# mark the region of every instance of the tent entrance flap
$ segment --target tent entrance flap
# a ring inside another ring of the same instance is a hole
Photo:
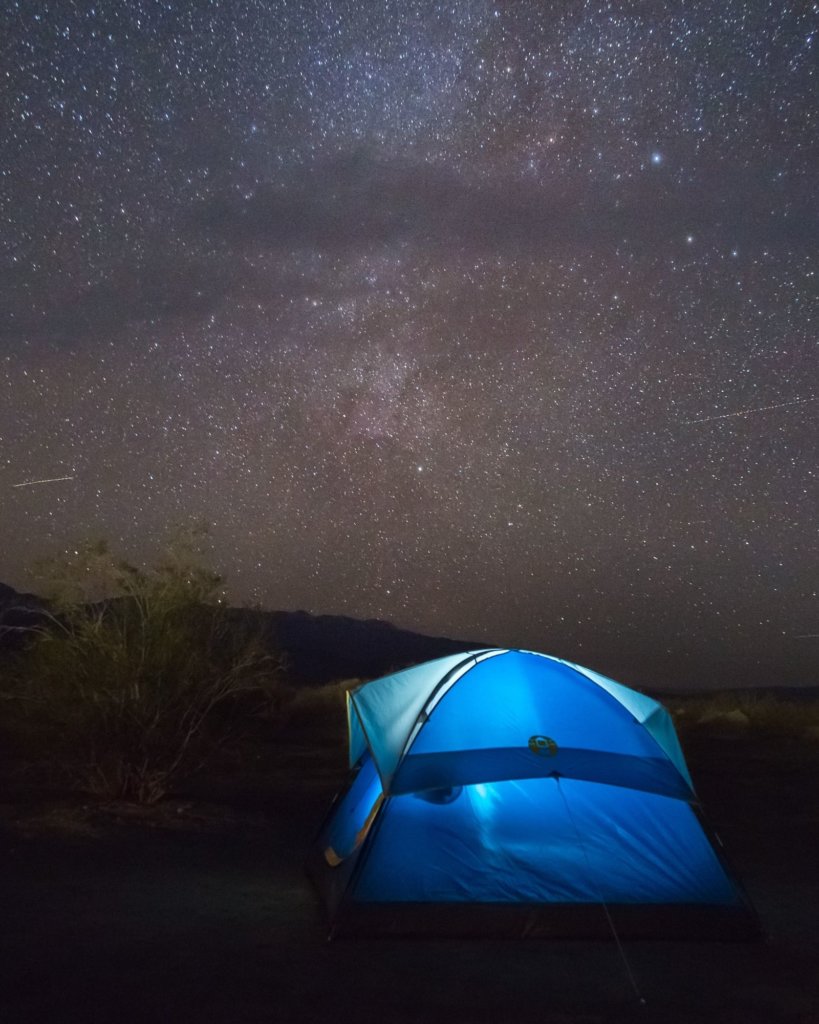
[[[348,790],[342,798],[330,822],[326,832],[324,854],[327,863],[334,867],[346,860],[363,842],[383,799],[383,794],[380,779],[371,758],[366,757]]]

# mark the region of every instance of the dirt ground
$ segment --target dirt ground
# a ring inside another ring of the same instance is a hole
[[[669,1024],[716,1020],[728,1024],[819,1024],[819,744],[729,734],[684,741],[690,767],[708,813],[761,916],[768,938],[759,943],[630,942],[624,948],[646,1004],[638,1003],[613,942],[473,941],[326,941],[327,930],[301,866],[305,852],[339,778],[339,757],[281,743],[253,756],[254,770],[204,777],[186,795],[147,814],[51,799],[34,803],[8,787],[0,811],[0,1020],[5,1024],[32,1022],[314,1022],[331,1020],[407,1024],[431,1021],[558,1024],[641,1021]]]

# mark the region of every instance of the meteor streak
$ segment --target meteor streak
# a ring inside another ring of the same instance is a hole
[[[704,423],[729,418],[746,416],[765,411],[774,410],[787,407],[814,402],[819,400],[816,396],[811,398],[799,399],[788,402],[781,403],[760,407],[754,407],[741,410],[734,412],[721,414],[695,419],[680,421],[685,425]]]
[[[51,483],[74,480],[75,476],[62,476],[62,477],[31,480],[11,485],[14,488],[20,488]]]

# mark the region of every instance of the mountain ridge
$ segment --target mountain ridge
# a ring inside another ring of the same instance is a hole
[[[230,622],[261,636],[263,644],[286,653],[289,673],[296,683],[318,685],[345,678],[373,678],[410,665],[455,653],[493,646],[484,642],[459,640],[441,636],[431,636],[400,628],[380,619],[359,619],[338,615],[314,615],[306,611],[271,611],[253,608],[231,607],[228,612]],[[12,587],[0,582],[0,653],[21,648],[25,641],[26,630],[43,623],[49,603],[35,594],[18,592]]]

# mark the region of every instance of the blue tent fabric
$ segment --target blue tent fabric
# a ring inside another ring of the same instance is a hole
[[[572,812],[568,816],[556,781],[549,778],[467,786],[456,801],[436,805],[411,794],[390,800],[377,840],[359,875],[355,898],[366,901],[516,901],[535,902],[638,903],[653,899],[661,902],[734,903],[738,897],[686,802],[631,790],[565,780],[560,783]],[[548,827],[532,829],[532,820],[548,818]],[[575,828],[583,835],[580,849]]]
[[[661,935],[724,929],[728,935],[755,932],[755,914],[702,823],[691,779],[670,717],[659,702],[583,667],[534,652],[494,649],[450,656],[365,684],[347,695],[352,782],[323,825],[310,863],[337,930],[379,931],[379,922],[388,931],[444,931],[460,919],[470,934],[480,909],[480,931],[491,934],[495,920],[514,933],[537,934],[533,919],[546,924],[545,934],[594,932],[594,907],[613,908],[634,934]]]
[[[693,786],[672,720],[664,707],[653,699],[605,677],[588,668],[566,663],[596,683],[617,699],[626,708],[633,714],[636,720],[642,723],[680,773],[686,780],[693,792]]]

